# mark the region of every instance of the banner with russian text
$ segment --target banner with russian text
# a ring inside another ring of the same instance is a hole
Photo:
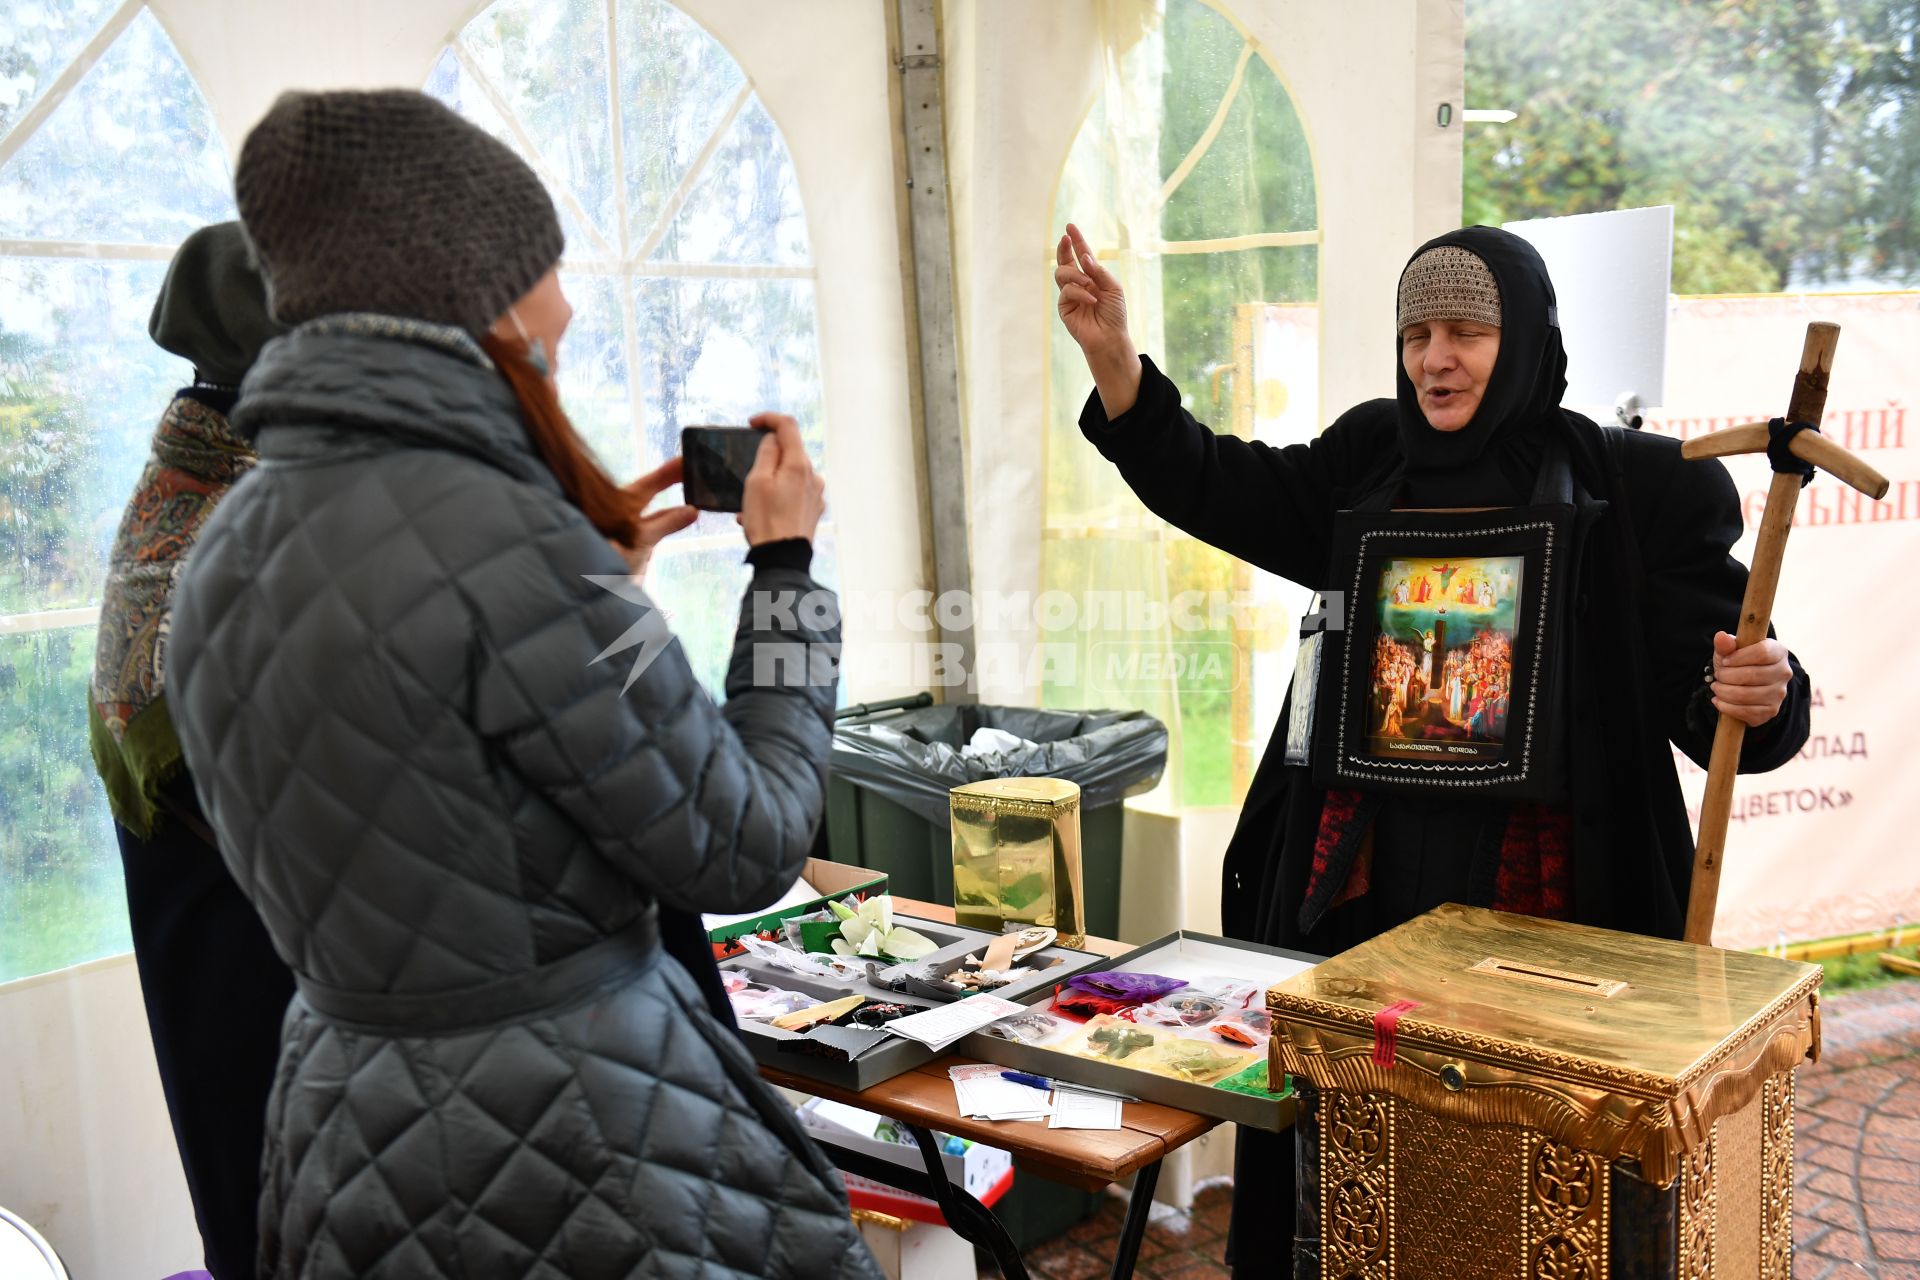
[[[1893,487],[1877,504],[1830,476],[1819,476],[1800,496],[1773,615],[1776,630],[1805,665],[1813,682],[1812,736],[1798,758],[1772,773],[1740,777],[1728,837],[1714,941],[1723,946],[1752,947],[1920,923],[1920,779],[1908,755],[1910,732],[1920,736],[1920,654],[1909,662],[1901,646],[1920,628],[1920,422],[1909,423],[1909,408],[1920,404],[1920,293],[1677,298],[1669,332],[1668,404],[1649,413],[1644,428],[1680,439],[1785,413],[1808,321],[1825,319],[1841,326],[1822,431],[1888,476]],[[1742,497],[1747,530],[1735,553],[1748,562],[1771,475],[1763,456],[1727,460]],[[1698,809],[1705,773],[1676,753],[1690,807]]]

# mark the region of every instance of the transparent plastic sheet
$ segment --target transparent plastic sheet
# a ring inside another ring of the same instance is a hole
[[[1080,785],[1082,810],[1106,806],[1151,788],[1160,778],[1167,760],[1168,736],[1163,722],[1142,712],[1103,711],[1075,712],[1014,707],[953,705],[928,708],[835,728],[830,769],[836,774],[944,827],[949,818],[949,793],[952,787],[999,777],[1059,777]],[[1034,745],[969,757],[960,750],[980,727],[1001,729]]]

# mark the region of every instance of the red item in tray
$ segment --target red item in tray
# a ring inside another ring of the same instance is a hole
[[[1139,1002],[1106,996],[1070,987],[1056,986],[1053,1007],[1055,1012],[1083,1021],[1103,1014],[1123,1016]]]

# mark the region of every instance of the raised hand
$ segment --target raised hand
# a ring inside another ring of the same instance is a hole
[[[1057,245],[1055,279],[1058,290],[1057,308],[1063,324],[1081,348],[1092,372],[1109,420],[1128,410],[1137,398],[1141,374],[1138,354],[1128,331],[1124,293],[1117,279],[1097,259],[1078,227],[1070,223]]]

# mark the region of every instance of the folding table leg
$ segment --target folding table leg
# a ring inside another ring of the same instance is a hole
[[[1012,1240],[996,1216],[967,1191],[950,1183],[933,1134],[923,1126],[907,1125],[919,1149],[933,1195],[949,1225],[963,1238],[991,1253],[1006,1280],[1028,1280],[1028,1273]]]
[[[1116,1244],[1116,1254],[1109,1274],[1112,1280],[1130,1280],[1134,1273],[1140,1246],[1147,1224],[1161,1166],[1160,1160],[1140,1168],[1135,1177],[1122,1230]]]

